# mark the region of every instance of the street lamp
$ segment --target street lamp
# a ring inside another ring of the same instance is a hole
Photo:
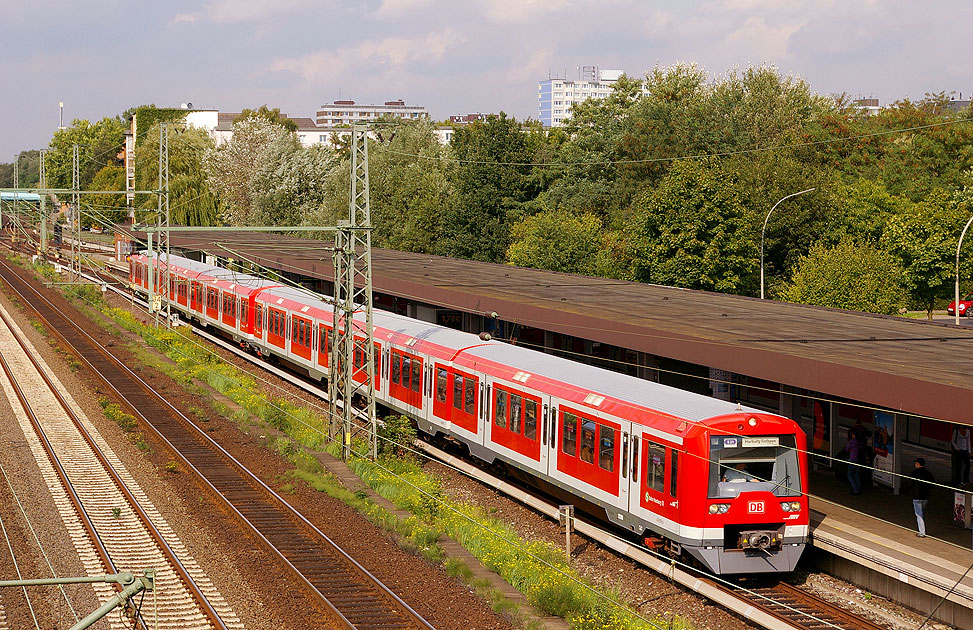
[[[956,255],[955,277],[954,296],[954,308],[955,324],[959,326],[959,265],[960,251],[965,234],[973,221],[973,216],[967,222],[962,231],[957,248]]]
[[[763,226],[761,236],[761,254],[760,277],[760,299],[764,299],[764,248],[766,228],[770,217],[772,213],[780,203],[790,198],[817,190],[815,188],[805,190],[790,194],[777,201],[767,214]]]

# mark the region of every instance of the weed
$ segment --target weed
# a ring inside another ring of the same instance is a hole
[[[278,430],[285,431],[290,428],[290,421],[283,407],[283,401],[279,399],[268,402],[265,407],[263,418],[270,426]]]
[[[111,511],[112,515],[115,519],[119,519],[121,515],[121,508],[117,507],[113,507]]]
[[[466,562],[459,558],[451,557],[446,560],[445,565],[446,573],[451,576],[460,580],[465,583],[470,583],[472,579],[473,574],[472,570]]]
[[[174,460],[169,460],[165,465],[165,470],[171,473],[175,473],[179,472],[179,463]]]
[[[152,447],[146,442],[142,433],[134,433],[131,438],[135,446],[140,450],[144,452],[150,452]]]
[[[295,494],[296,490],[295,485],[288,483],[283,485],[278,488],[278,492],[282,494],[286,494],[291,495]]]

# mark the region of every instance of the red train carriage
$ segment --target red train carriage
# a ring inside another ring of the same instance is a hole
[[[806,440],[794,422],[789,419],[503,343],[482,341],[472,335],[377,310],[375,316],[376,395],[388,409],[412,416],[424,432],[445,434],[465,444],[473,455],[488,462],[500,461],[603,512],[608,520],[641,536],[647,543],[691,556],[716,573],[733,574],[793,571],[808,538]],[[275,355],[321,379],[331,367],[332,306],[299,290],[173,256],[175,274],[172,307],[235,336],[247,331],[248,343],[261,353]],[[134,289],[145,292],[149,260],[133,255],[130,278]],[[187,301],[179,289],[181,278],[189,288]],[[353,361],[360,366],[365,360],[359,351]]]

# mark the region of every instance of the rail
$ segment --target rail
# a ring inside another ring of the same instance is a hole
[[[53,304],[5,261],[0,261],[0,276],[45,325],[111,389],[136,417],[154,432],[220,501],[275,554],[344,627],[354,629],[391,628],[432,630],[432,626],[408,605],[209,436]]]

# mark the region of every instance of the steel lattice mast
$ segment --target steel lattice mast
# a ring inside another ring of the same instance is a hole
[[[333,259],[335,268],[333,345],[329,384],[332,435],[341,434],[342,458],[349,458],[354,426],[354,396],[363,401],[369,424],[367,429],[372,459],[377,455],[377,427],[375,411],[375,358],[372,311],[373,307],[371,262],[371,232],[368,163],[367,127],[362,123],[353,126],[351,148],[351,176],[348,220],[339,222],[335,237]],[[363,315],[362,321],[355,322],[354,315],[360,311]]]

